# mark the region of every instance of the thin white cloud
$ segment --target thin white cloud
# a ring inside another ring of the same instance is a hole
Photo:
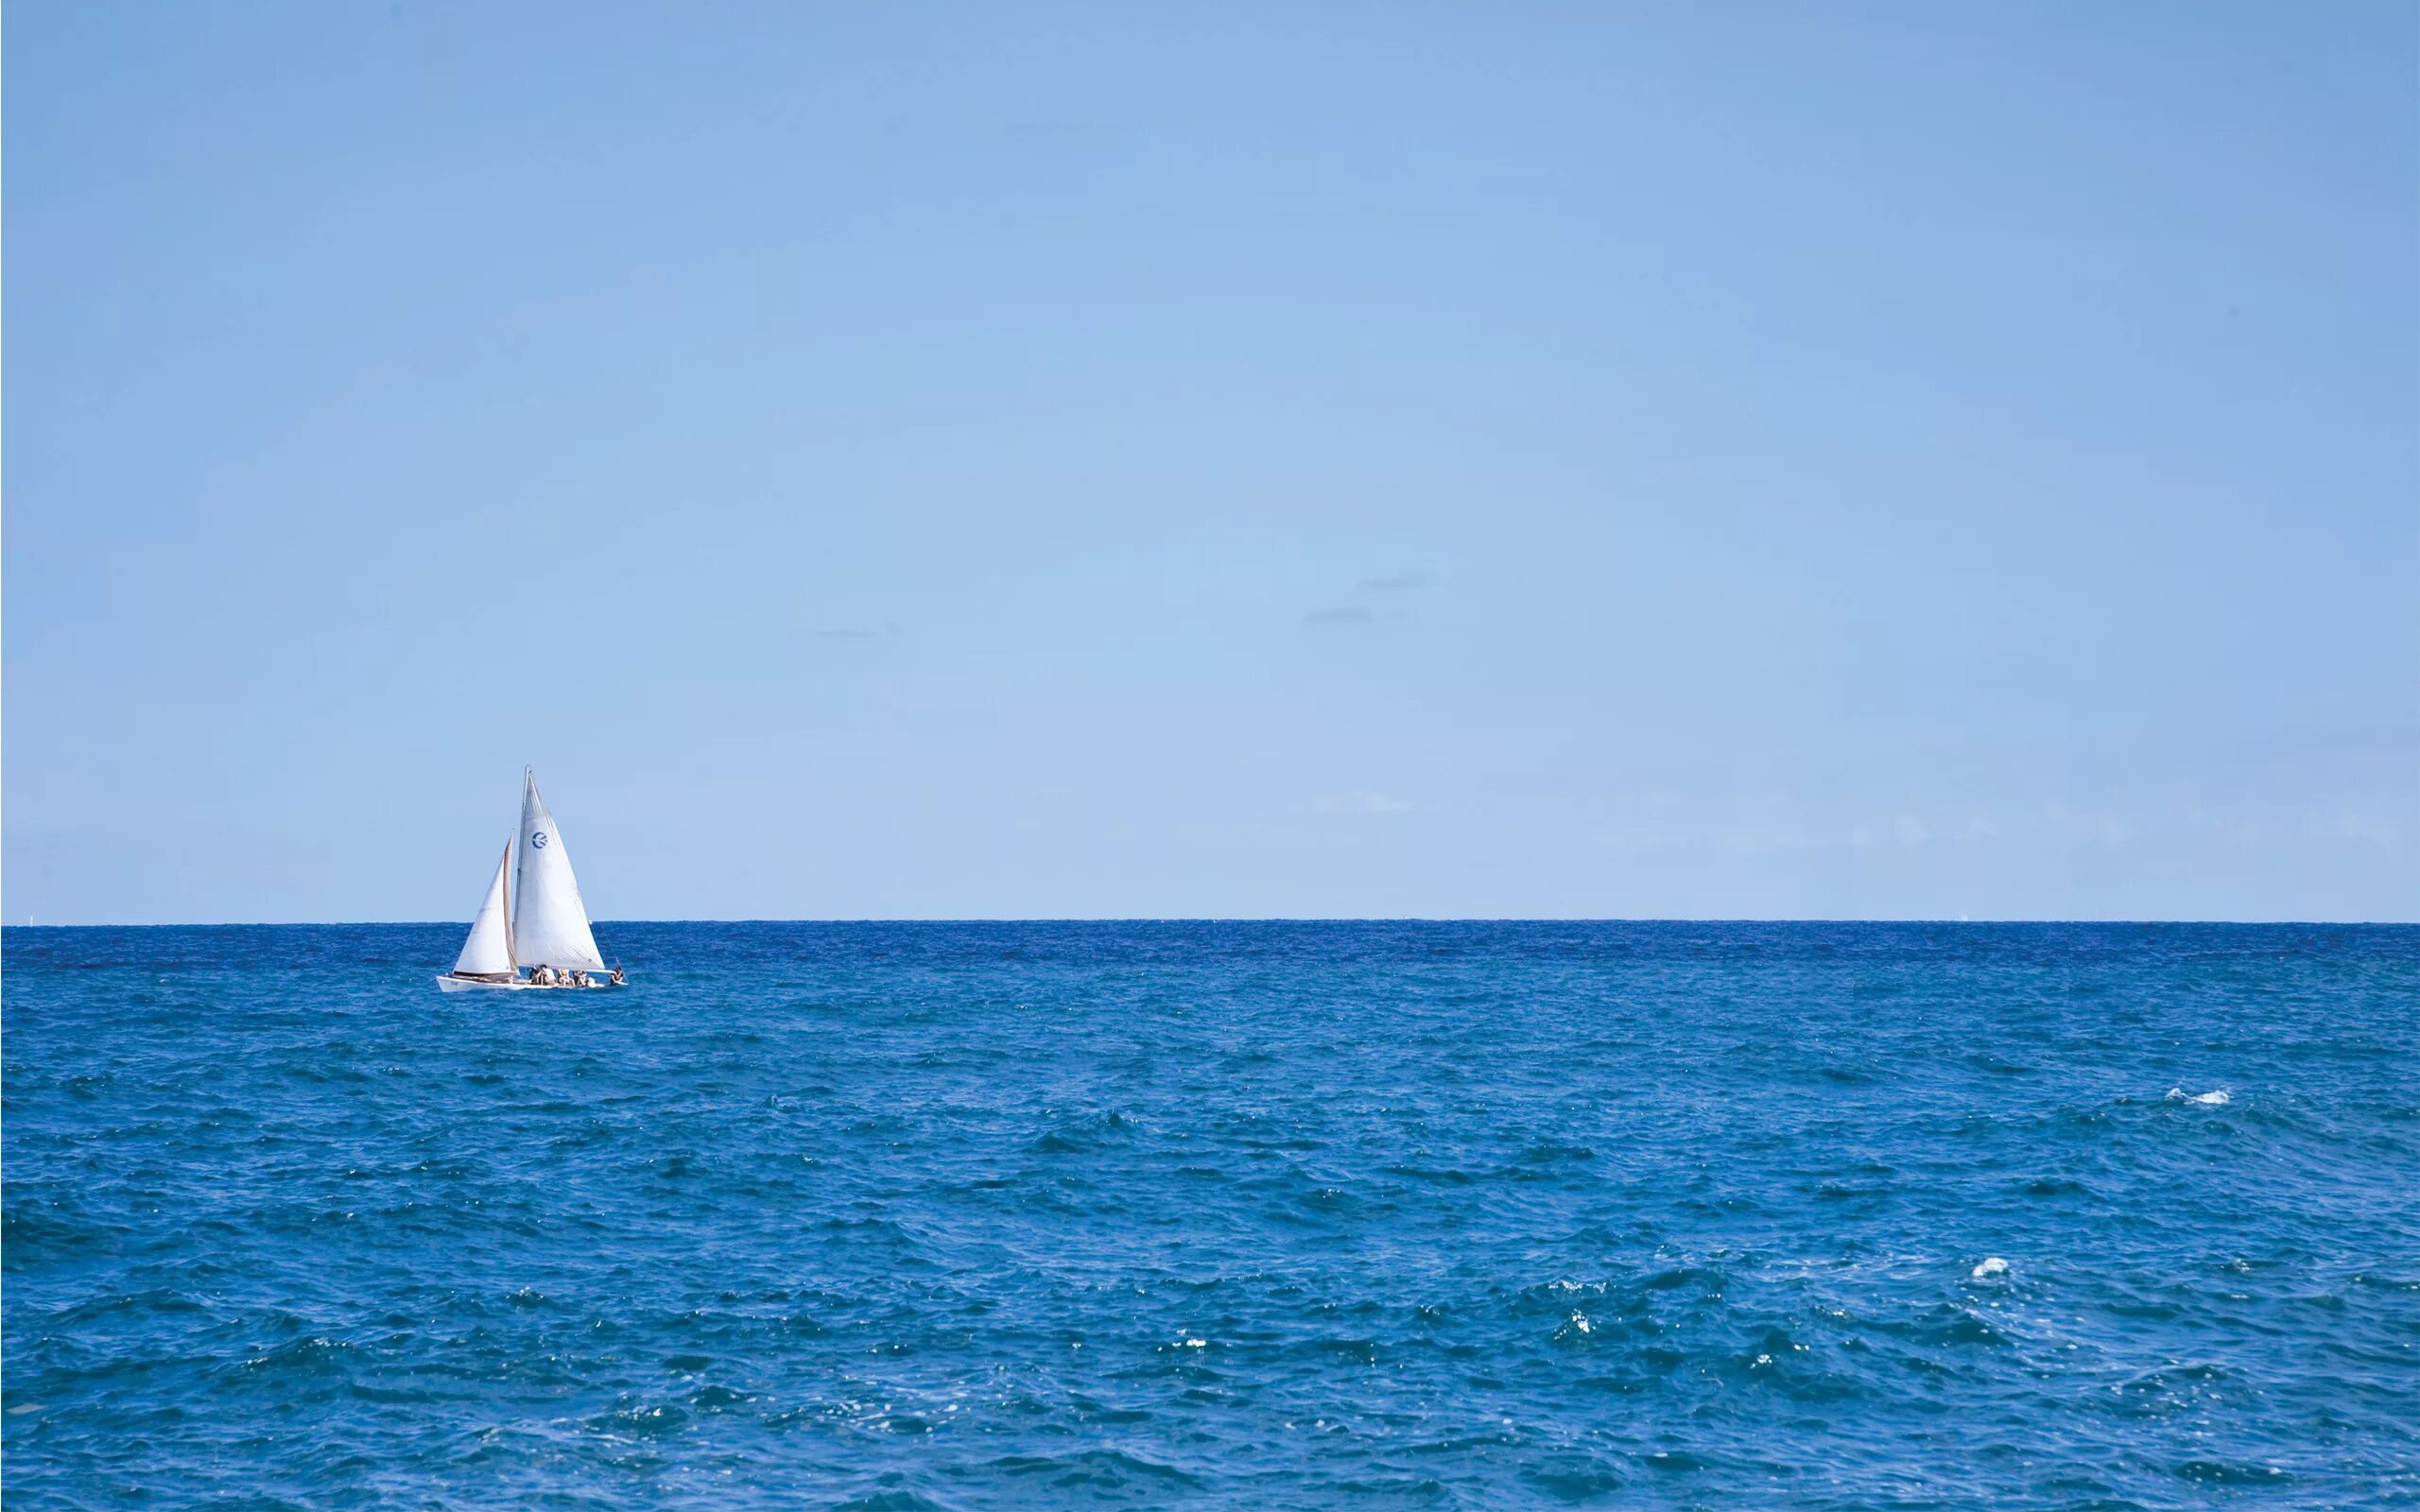
[[[805,633],[808,639],[823,641],[862,641],[900,635],[903,631],[902,626],[896,622],[887,622],[878,628],[859,627],[833,627],[809,629]]]
[[[1324,814],[1348,814],[1374,816],[1397,814],[1410,811],[1416,806],[1408,800],[1369,790],[1361,790],[1351,793],[1316,799],[1312,805],[1314,812]]]
[[[2342,837],[2385,849],[2394,849],[2400,845],[2402,837],[2401,827],[2391,820],[2347,811],[2339,816],[2337,833]]]

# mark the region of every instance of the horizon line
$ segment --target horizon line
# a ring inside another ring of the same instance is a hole
[[[1304,915],[1069,916],[660,918],[592,920],[595,928],[686,924],[879,925],[1160,924],[1489,924],[2023,925],[2055,925],[2420,928],[2420,919],[2244,919],[2165,917],[1728,916]],[[0,931],[70,929],[465,928],[463,919],[348,919],[106,921],[0,923]]]

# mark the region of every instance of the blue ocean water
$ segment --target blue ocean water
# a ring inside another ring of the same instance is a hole
[[[619,994],[438,994],[460,925],[5,932],[5,1359],[0,1461],[9,1507],[819,1506],[973,1508],[2390,1506],[2420,1496],[2420,929],[2325,927],[1445,923],[689,924],[600,926],[636,985]]]

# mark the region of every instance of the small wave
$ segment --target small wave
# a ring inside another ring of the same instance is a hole
[[[1336,1483],[1337,1491],[1357,1498],[1374,1497],[1425,1503],[1436,1500],[1444,1492],[1444,1485],[1434,1477],[1405,1475],[1394,1475],[1373,1479],[1342,1479]]]
[[[1117,1425],[1149,1421],[1153,1415],[1149,1409],[1137,1406],[1115,1406],[1080,1393],[1070,1395],[1069,1403],[1086,1422]],[[1187,1344],[1198,1344],[1201,1341],[1188,1339]]]
[[[1063,1455],[1012,1454],[992,1462],[995,1468],[1013,1475],[1052,1474],[1054,1486],[1064,1488],[1086,1486],[1104,1491],[1125,1491],[1150,1485],[1181,1489],[1199,1487],[1202,1483],[1197,1475],[1184,1469],[1115,1448],[1103,1448]]]
[[[2201,1485],[2223,1486],[2274,1486],[2288,1484],[2292,1478],[2279,1466],[2248,1466],[2220,1461],[2187,1460],[2174,1468],[2177,1478]]]
[[[942,1512],[942,1503],[937,1503],[911,1491],[892,1490],[854,1499],[838,1503],[836,1512]]]
[[[1876,1331],[1910,1341],[1927,1349],[1946,1347],[2000,1347],[2011,1343],[2009,1338],[1980,1314],[1958,1306],[1938,1306],[1911,1317],[1875,1320],[1872,1326]]]
[[[1290,1352],[1316,1359],[1327,1359],[1351,1364],[1376,1365],[1379,1355],[1379,1347],[1375,1339],[1340,1336],[1312,1338],[1299,1341],[1290,1347]]]
[[[1467,1186],[1478,1178],[1468,1172],[1454,1167],[1436,1167],[1407,1164],[1393,1164],[1382,1168],[1383,1174],[1436,1185]]]
[[[1521,1163],[1531,1165],[1549,1164],[1567,1161],[1593,1161],[1598,1158],[1594,1149],[1582,1144],[1541,1142],[1524,1150],[1519,1158]]]
[[[1684,1265],[1650,1274],[1639,1283],[1648,1291],[1668,1291],[1692,1286],[1719,1289],[1724,1279],[1720,1273],[1709,1267]]]
[[[629,1404],[588,1419],[586,1425],[591,1431],[613,1436],[651,1437],[678,1432],[689,1422],[689,1414],[681,1407],[667,1402],[653,1405]]]
[[[2231,1094],[2226,1089],[2218,1089],[2196,1094],[2188,1094],[2180,1087],[2173,1087],[2164,1095],[2169,1102],[2185,1102],[2206,1106],[2225,1106],[2231,1101]]]
[[[295,1340],[246,1359],[242,1367],[249,1371],[282,1371],[296,1370],[315,1373],[332,1369],[351,1352],[352,1345],[321,1336],[311,1336]]]
[[[1623,1488],[1624,1481],[1609,1468],[1591,1463],[1540,1469],[1530,1472],[1527,1479],[1560,1502],[1582,1503],[1600,1500],[1614,1495]]]

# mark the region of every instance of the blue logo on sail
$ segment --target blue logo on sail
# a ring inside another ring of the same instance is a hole
[[[544,848],[548,841],[548,837],[544,832],[534,832],[531,837],[532,846],[539,849]]]

